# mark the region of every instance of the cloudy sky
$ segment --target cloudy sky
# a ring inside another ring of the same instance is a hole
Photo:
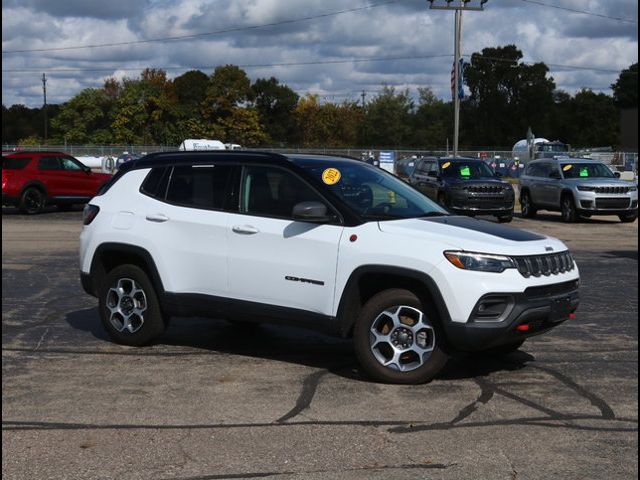
[[[413,90],[427,85],[441,98],[450,98],[449,81],[453,50],[454,24],[452,11],[429,10],[426,0],[27,0],[2,0],[2,103],[7,106],[20,103],[33,107],[42,105],[42,72],[47,74],[47,103],[63,103],[84,88],[101,86],[107,77],[137,77],[143,67],[165,68],[171,78],[195,68],[210,74],[217,65],[232,64],[241,65],[252,79],[274,76],[301,94],[318,92],[326,101],[357,100],[364,89],[370,99],[384,84]],[[545,61],[558,87],[572,93],[583,87],[608,93],[620,70],[638,61],[638,0],[488,0],[484,11],[463,13],[462,53],[467,56],[484,48],[515,44],[523,51],[525,61]],[[434,5],[443,5],[445,0],[434,0]],[[468,5],[477,6],[480,0],[472,0]]]

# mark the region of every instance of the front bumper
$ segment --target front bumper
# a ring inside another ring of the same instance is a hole
[[[579,295],[578,291],[579,279],[566,282],[544,286],[527,288],[523,293],[498,293],[485,295],[478,302],[467,323],[447,322],[443,325],[447,339],[450,345],[457,350],[470,351],[480,351],[501,345],[515,342],[547,331],[566,321],[577,308],[579,303]],[[477,321],[475,317],[478,307],[484,298],[489,297],[511,297],[510,308],[501,321]],[[527,330],[519,330],[518,326],[522,329],[525,324]]]
[[[446,194],[447,207],[454,212],[464,214],[491,215],[504,215],[513,214],[514,204],[514,197],[513,193],[487,194],[481,194],[469,192],[462,190],[451,190]]]

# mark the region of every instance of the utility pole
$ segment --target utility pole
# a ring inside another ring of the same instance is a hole
[[[362,102],[362,109],[363,113],[362,122],[362,142],[363,146],[366,139],[366,117],[365,119],[366,111],[365,113],[366,104],[365,102],[366,92],[363,90],[361,94]]]
[[[442,6],[434,5],[434,0],[426,0],[430,5],[429,9],[440,10],[455,10],[454,21],[454,64],[453,68],[454,114],[454,127],[453,154],[454,158],[458,156],[459,125],[459,113],[460,105],[459,84],[461,49],[462,11],[466,10],[479,11],[484,11],[483,5],[489,0],[480,0],[479,7],[467,6],[472,0],[459,0],[459,4],[455,6],[450,6],[453,0],[445,0],[446,6]]]
[[[44,72],[42,75],[43,93],[44,101],[43,105],[44,125],[44,141],[45,145],[47,144],[48,132],[47,106],[46,93],[46,75]]]

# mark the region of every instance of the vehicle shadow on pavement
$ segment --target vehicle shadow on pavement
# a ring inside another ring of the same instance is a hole
[[[167,330],[154,345],[142,348],[134,347],[127,348],[113,343],[101,323],[97,307],[66,313],[65,320],[74,330],[91,334],[95,339],[105,343],[105,355],[113,348],[113,354],[126,354],[140,356],[173,356],[201,354],[218,354],[235,355],[296,364],[323,370],[346,379],[371,383],[370,379],[360,372],[350,339],[341,339],[302,329],[284,326],[249,324],[235,324],[222,320],[199,318],[172,318]],[[480,353],[474,354],[459,353],[453,356],[442,371],[436,376],[435,381],[468,379],[488,375],[494,372],[519,370],[534,360],[533,356],[522,351],[517,351],[503,357]]]

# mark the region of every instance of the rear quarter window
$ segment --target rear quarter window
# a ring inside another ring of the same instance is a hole
[[[4,157],[2,160],[2,170],[19,170],[25,168],[29,163],[31,161],[31,157],[8,158]]]
[[[163,200],[165,198],[168,184],[170,168],[166,167],[161,167],[159,168],[152,168],[142,184],[140,190],[143,193],[149,196]]]

